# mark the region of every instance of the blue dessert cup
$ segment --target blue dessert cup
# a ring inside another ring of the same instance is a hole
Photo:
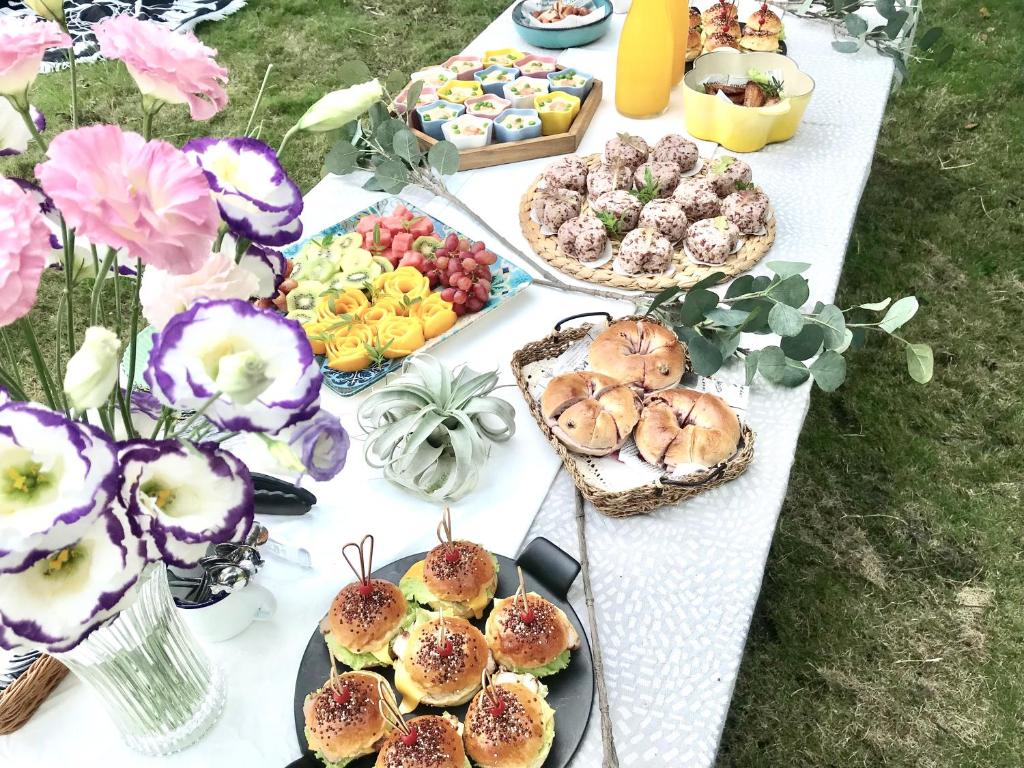
[[[424,119],[424,114],[438,107],[446,107],[454,110],[455,114],[449,120],[461,115],[465,112],[465,105],[441,100],[439,100],[416,108],[416,110],[423,132],[432,138],[439,141],[444,140],[442,129],[443,126],[448,120],[430,120]]]
[[[593,76],[581,70],[572,67],[568,67],[559,71],[548,73],[547,78],[550,85],[549,92],[560,91],[579,97],[582,102],[589,93],[593,83]],[[564,77],[567,73],[573,73],[581,77],[585,78],[585,83],[581,86],[577,87],[567,85],[564,79],[559,78],[560,75]]]
[[[520,69],[513,67],[508,67],[497,65],[493,65],[474,74],[474,78],[479,82],[485,93],[497,96],[502,96],[505,85],[513,81],[520,76]],[[495,71],[502,71],[509,74],[510,78],[504,81],[490,82],[485,82],[483,78]]]
[[[501,113],[494,121],[494,136],[496,141],[501,143],[519,141],[541,137],[542,126],[538,111],[534,109],[526,109],[510,108]],[[533,119],[536,125],[515,129],[511,129],[504,126],[502,121],[509,115]]]

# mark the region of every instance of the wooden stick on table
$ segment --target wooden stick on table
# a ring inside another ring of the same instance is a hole
[[[598,633],[595,604],[590,578],[590,571],[585,529],[585,512],[584,499],[578,488],[575,492],[576,506],[576,516],[584,594],[587,608],[590,637],[593,655],[601,725],[602,742],[604,758],[602,764],[603,768],[619,768],[604,674],[603,660]]]

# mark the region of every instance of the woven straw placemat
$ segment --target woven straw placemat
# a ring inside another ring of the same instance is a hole
[[[67,668],[56,659],[47,655],[42,655],[4,691],[0,695],[0,735],[6,735],[14,732],[24,725],[67,673]]]
[[[522,232],[535,252],[553,267],[578,279],[619,289],[655,292],[677,286],[687,289],[715,272],[724,273],[727,279],[748,271],[764,257],[774,242],[776,233],[776,221],[773,215],[763,235],[745,237],[741,248],[727,263],[720,265],[699,265],[690,260],[681,248],[674,254],[675,271],[670,275],[624,275],[613,271],[614,259],[599,267],[592,267],[564,255],[559,246],[555,235],[545,235],[531,214],[535,195],[542,177],[538,175],[521,199],[519,215]],[[601,165],[601,155],[595,154],[585,157],[592,170]],[[709,165],[706,160],[697,176],[706,174]],[[612,239],[613,252],[617,253],[619,242]]]

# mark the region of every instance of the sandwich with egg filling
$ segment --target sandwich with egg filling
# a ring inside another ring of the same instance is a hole
[[[463,725],[452,715],[446,713],[441,716],[430,715],[413,718],[405,723],[404,730],[396,728],[386,740],[377,757],[374,768],[471,768],[462,741]]]
[[[411,712],[421,703],[431,706],[456,706],[467,702],[481,687],[481,675],[485,669],[493,670],[494,662],[483,635],[479,630],[463,618],[447,618],[421,611],[415,624],[396,638],[394,643],[395,661],[395,688],[404,696],[399,710],[404,714]]]
[[[546,702],[547,688],[534,676],[502,672],[494,676],[488,686],[474,697],[468,709],[464,730],[464,743],[467,754],[479,768],[540,768],[549,754],[555,734],[555,712]]]
[[[339,661],[354,670],[377,666],[389,666],[393,663],[389,647],[393,639],[414,620],[415,614],[398,587],[390,582],[376,579],[355,582],[344,587],[334,599],[326,616],[321,622],[321,630],[331,654]]]
[[[357,758],[377,751],[393,728],[382,715],[379,706],[382,690],[386,696],[394,698],[384,678],[374,672],[350,672],[333,677],[319,690],[306,696],[303,708],[305,723],[305,734],[309,747],[327,768],[342,768]]]
[[[539,678],[559,672],[569,665],[570,651],[580,648],[580,638],[563,611],[536,593],[520,593],[511,597],[495,600],[493,609],[486,623],[486,638],[495,660],[503,669],[521,674],[526,673]]]
[[[425,559],[414,564],[402,578],[399,585],[405,597],[409,600],[442,612],[447,616],[481,618],[497,587],[498,562],[494,556],[475,543],[459,540],[448,540],[429,551]]]

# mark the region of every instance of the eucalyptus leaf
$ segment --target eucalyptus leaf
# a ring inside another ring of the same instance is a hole
[[[852,37],[859,37],[867,32],[868,26],[867,21],[859,15],[851,13],[844,17],[844,24],[847,31]]]
[[[455,145],[447,141],[440,141],[432,146],[428,153],[428,159],[430,166],[443,176],[451,175],[457,172],[459,167],[459,152]]]
[[[754,350],[749,352],[748,352],[744,360],[745,372],[745,382],[748,386],[752,384],[757,372],[760,350]]]
[[[387,189],[384,181],[379,178],[375,175],[373,175],[363,183],[363,189],[370,191],[378,191],[382,192],[387,191]]]
[[[907,344],[906,353],[909,373],[912,379],[923,384],[929,382],[933,375],[934,362],[932,349],[928,344]]]
[[[714,293],[706,289],[697,289],[688,291],[684,300],[681,304],[676,315],[678,321],[684,325],[691,326],[695,325],[703,320],[707,311],[717,306],[720,298]]]
[[[359,151],[349,141],[339,141],[332,148],[325,158],[323,170],[325,174],[330,173],[344,175],[354,170],[357,166]]]
[[[833,40],[831,44],[833,49],[841,53],[855,53],[860,49],[861,45],[860,41],[848,40],[843,40],[837,41]]]
[[[774,333],[784,337],[792,337],[798,335],[803,328],[805,323],[804,318],[800,311],[785,304],[777,303],[772,308],[768,317],[769,326]]]
[[[748,275],[743,275],[733,280],[728,287],[725,294],[725,298],[728,299],[754,292],[754,276]]]
[[[909,11],[902,10],[894,13],[888,20],[886,27],[886,35],[893,40],[897,39],[900,35],[909,17]]]
[[[818,357],[809,367],[810,372],[819,388],[827,392],[835,391],[846,379],[846,362],[843,356],[834,350],[827,350]]]
[[[805,365],[801,362],[788,359],[779,346],[770,346],[762,349],[759,356],[757,369],[769,382],[789,387],[797,386],[805,381],[810,377],[810,373]]]
[[[941,66],[947,63],[951,58],[955,49],[952,44],[948,44],[940,49],[935,55],[933,61],[936,66]]]
[[[371,128],[375,128],[388,120],[390,116],[386,107],[380,102],[376,102],[371,105],[368,111]]]
[[[845,338],[846,325],[844,316],[841,310],[833,304],[823,306],[817,314],[817,320],[822,326],[824,334],[824,344],[827,349],[835,349],[843,345]]]
[[[408,133],[408,128],[404,121],[396,118],[391,118],[377,125],[374,130],[373,137],[383,148],[387,149],[394,150],[394,137],[403,131]]]
[[[419,146],[419,142],[415,135],[409,130],[403,130],[396,133],[393,138],[392,143],[394,151],[398,156],[407,161],[414,166],[419,163],[421,156],[421,151]]]
[[[686,343],[691,362],[693,372],[702,376],[711,376],[721,368],[723,361],[721,350],[713,343],[691,328],[686,328],[681,335]]]
[[[923,50],[930,50],[942,36],[944,31],[942,27],[933,27],[924,32],[918,43],[919,47]]]
[[[365,83],[374,79],[369,68],[364,62],[357,60],[350,60],[339,66],[334,73],[335,78],[343,87],[347,87],[357,84]]]
[[[396,95],[409,83],[409,75],[401,70],[395,70],[388,75],[385,81],[385,86],[388,91]]]
[[[418,80],[410,84],[409,89],[406,95],[406,105],[407,114],[411,115],[415,110],[420,98],[425,84],[423,80]]]
[[[384,191],[392,194],[396,194],[402,191],[409,182],[409,170],[400,162],[388,160],[382,160],[376,165],[375,172],[375,176],[381,184]]]
[[[844,335],[843,340],[839,346],[833,350],[839,353],[842,354],[849,348],[853,341],[853,333],[851,329],[847,328],[844,331]]]
[[[895,9],[893,0],[875,0],[875,8],[878,13],[887,19],[891,17],[895,13]]]
[[[749,317],[750,313],[746,311],[719,307],[713,307],[705,313],[706,318],[721,326],[733,328],[741,326]]]
[[[800,275],[796,274],[785,278],[770,286],[767,290],[769,295],[776,300],[792,307],[797,308],[801,307],[809,299],[809,287],[806,279]]]
[[[722,356],[723,362],[731,358],[735,353],[738,347],[740,339],[740,332],[732,331],[723,331],[712,334],[712,340],[718,348]]]
[[[648,316],[652,314],[665,303],[674,299],[683,291],[679,286],[673,286],[662,291],[655,295],[645,314]]]
[[[749,313],[748,318],[740,325],[738,330],[753,333],[766,333],[769,329],[768,318],[773,305],[771,301],[766,299],[759,299],[755,300],[749,300],[737,303],[733,308],[738,308],[743,305],[742,310]]]
[[[914,317],[919,307],[916,297],[911,296],[901,298],[894,303],[889,309],[879,324],[880,328],[890,334],[897,330]]]
[[[784,278],[803,273],[812,266],[811,263],[786,261],[773,261],[765,263],[767,267],[780,277]]]
[[[713,272],[690,287],[690,290],[705,288],[715,285],[722,281],[726,276],[724,272]]]
[[[857,307],[871,311],[881,311],[886,309],[890,304],[892,300],[891,298],[887,298],[878,302],[857,305],[859,306]]]
[[[821,349],[824,339],[824,332],[821,326],[814,323],[807,323],[797,335],[781,339],[780,346],[786,356],[792,359],[804,361],[816,356]]]

